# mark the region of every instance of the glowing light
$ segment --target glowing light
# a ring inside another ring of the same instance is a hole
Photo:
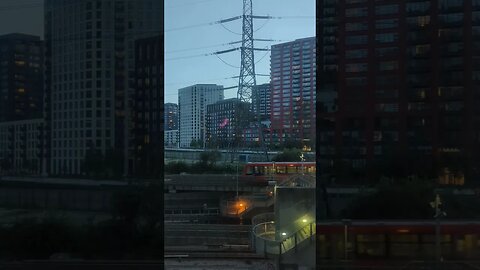
[[[307,219],[303,219],[302,222],[306,223],[307,221]]]

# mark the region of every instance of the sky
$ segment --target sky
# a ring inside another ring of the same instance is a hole
[[[230,78],[239,75],[240,57],[240,51],[218,55],[221,59],[213,55],[207,56],[202,55],[240,46],[240,44],[228,45],[227,43],[241,41],[241,19],[223,24],[208,24],[216,21],[237,16],[242,14],[243,0],[165,0],[165,102],[178,103],[178,89],[198,83],[209,83],[222,85],[225,87],[238,86],[238,78]],[[254,21],[254,38],[277,40],[272,42],[255,41],[255,48],[268,48],[273,44],[281,43],[315,35],[315,0],[253,0],[254,15],[267,15],[287,18],[264,20],[258,19]],[[15,32],[37,35],[43,38],[43,0],[0,0],[0,35]],[[270,52],[256,51],[255,56],[257,74],[269,75]],[[225,98],[236,97],[237,88],[225,90]],[[257,76],[257,84],[269,82],[269,77]]]
[[[218,84],[225,87],[238,86],[238,78],[230,78],[239,75],[240,69],[240,51],[218,55],[221,59],[214,55],[205,56],[203,55],[232,48],[239,47],[241,43],[230,45],[226,43],[241,41],[241,19],[223,24],[208,24],[221,20],[241,15],[243,11],[243,0],[165,0],[165,102],[178,103],[178,89],[199,83]],[[282,19],[254,19],[254,38],[276,40],[268,42],[255,41],[254,46],[258,48],[270,48],[271,45],[295,40],[295,39],[315,36],[315,0],[253,0],[253,15],[268,15],[276,17],[286,17]],[[270,52],[258,51],[255,54],[256,74],[270,75]],[[225,98],[236,97],[237,88],[225,90]],[[257,76],[257,84],[269,82],[269,77],[263,76]]]
[[[36,35],[41,37],[43,40],[43,0],[0,0],[0,35],[2,35],[14,32]]]

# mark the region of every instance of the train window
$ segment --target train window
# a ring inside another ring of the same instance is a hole
[[[252,175],[254,172],[254,167],[250,166],[246,166],[246,169],[245,174],[248,175]]]
[[[264,175],[265,173],[265,166],[256,166],[255,169],[255,175]]]
[[[276,166],[276,173],[279,174],[285,174],[286,172],[286,167],[284,166]]]
[[[290,174],[296,174],[297,172],[297,167],[295,166],[288,166],[287,169],[287,173]],[[300,170],[301,172],[301,168],[299,168]]]
[[[359,256],[384,256],[386,251],[385,246],[385,236],[383,235],[363,235],[359,234],[361,235],[357,235],[357,251]]]
[[[315,166],[307,166],[309,167],[305,167],[305,172],[309,174],[314,174],[315,172]]]
[[[403,234],[399,235],[390,235],[390,256],[395,258],[402,257],[415,257],[418,252],[419,239],[418,235],[410,234]]]

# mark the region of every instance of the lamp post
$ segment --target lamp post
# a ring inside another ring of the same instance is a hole
[[[436,261],[437,269],[439,269],[441,260],[441,256],[440,227],[440,218],[446,216],[446,213],[440,209],[440,205],[442,204],[439,194],[436,194],[435,200],[432,202],[430,202],[431,207],[435,209],[435,216],[434,214],[435,222],[435,235],[436,257]]]
[[[347,260],[348,258],[348,225],[351,224],[351,220],[347,219],[343,219],[342,221],[344,225],[344,259]]]
[[[305,160],[303,152],[300,154],[301,163],[302,161],[301,165],[302,171],[302,175],[306,174],[305,173],[304,168],[304,164]]]
[[[239,167],[238,169],[239,163],[239,156],[238,154],[236,165],[236,198],[238,201],[239,191]]]

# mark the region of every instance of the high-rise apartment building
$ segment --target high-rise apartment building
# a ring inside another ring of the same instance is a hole
[[[162,36],[157,36],[136,40],[135,45],[135,62],[136,68],[134,109],[135,151],[135,170],[137,175],[141,174],[152,176],[158,172],[159,165],[163,162],[163,135],[164,130],[163,107],[163,45]]]
[[[46,148],[51,150],[46,164],[51,174],[79,174],[84,172],[83,163],[88,150],[102,155],[108,150],[113,149],[122,156],[125,176],[133,169],[133,136],[132,117],[135,81],[135,40],[158,35],[162,32],[163,22],[162,2],[153,0],[120,0],[116,1],[70,0],[45,0],[46,79],[46,117],[48,128]]]
[[[234,147],[235,140],[240,137],[235,137],[235,132],[237,120],[237,116],[239,115],[239,111],[248,111],[251,104],[243,102],[236,98],[231,98],[229,99],[222,100],[207,106],[206,126],[207,130],[206,135],[206,146],[213,148],[223,148],[225,149]]]
[[[192,86],[186,87],[178,90],[179,118],[179,144],[181,148],[188,148],[192,146],[200,147],[204,147],[206,142],[206,121],[207,105],[211,104],[224,99],[224,93],[223,86],[212,84],[197,84]]]
[[[316,42],[315,37],[311,37],[271,46],[271,126],[270,141],[274,144],[282,144],[288,141],[295,141],[303,144],[312,146],[315,144],[316,122],[315,105],[316,95]]]
[[[400,1],[349,0],[337,1],[321,0],[318,8],[322,22],[318,30],[321,69],[318,102],[319,117],[317,154],[324,170],[333,166],[355,173],[344,177],[353,179],[352,175],[365,179],[372,179],[384,174],[437,176],[442,172],[454,172],[452,177],[438,177],[452,184],[463,184],[463,174],[467,179],[479,174],[480,112],[480,42],[480,1],[446,0]]]
[[[169,130],[178,130],[178,113],[179,115],[178,105],[174,103],[165,103],[164,106],[164,127],[166,131]]]
[[[38,118],[37,119],[33,119],[5,122],[0,122],[0,171],[3,170],[14,174],[19,173],[36,174],[36,175],[41,173],[42,165],[42,139],[44,123],[44,119]]]
[[[264,83],[266,84],[256,85],[253,90],[255,92],[252,96],[252,101],[253,109],[255,112],[258,105],[260,118],[262,120],[270,120],[271,110],[271,87],[270,83]]]
[[[14,33],[0,36],[0,122],[11,121],[15,121],[41,118],[43,114],[43,103],[44,89],[43,85],[44,71],[43,42],[39,37],[23,34]]]

